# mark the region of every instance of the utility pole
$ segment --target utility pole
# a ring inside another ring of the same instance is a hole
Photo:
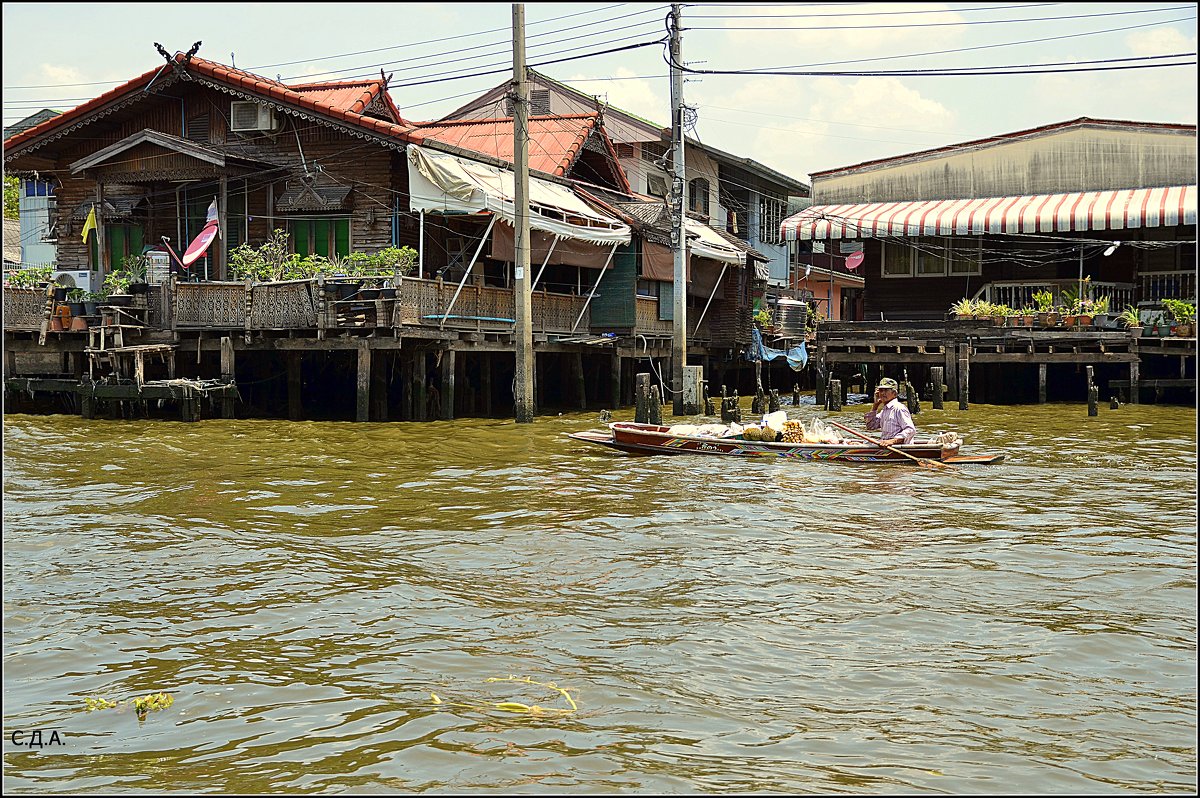
[[[514,413],[516,423],[532,423],[535,417],[533,375],[535,364],[532,335],[530,248],[528,141],[528,91],[525,58],[525,16],[523,3],[514,3],[512,7],[513,22],[514,154],[514,201],[515,337]]]
[[[683,383],[687,352],[687,280],[686,269],[687,249],[684,220],[686,186],[684,157],[682,52],[681,47],[681,4],[672,4],[670,19],[670,73],[671,85],[673,170],[672,191],[672,244],[674,259],[673,307],[674,313],[671,380],[674,415],[684,415]]]

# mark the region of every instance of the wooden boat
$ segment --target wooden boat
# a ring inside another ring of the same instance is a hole
[[[689,454],[753,457],[774,457],[845,462],[892,463],[913,463],[902,452],[913,457],[953,464],[986,464],[1002,462],[1004,454],[964,456],[955,449],[944,450],[938,442],[931,440],[916,440],[912,444],[886,448],[860,443],[831,444],[768,442],[706,436],[671,435],[668,426],[623,422],[609,424],[608,431],[593,430],[567,434],[571,439],[604,446],[635,455],[666,455]]]

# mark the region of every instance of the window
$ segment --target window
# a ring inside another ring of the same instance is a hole
[[[982,271],[982,239],[975,240],[969,239],[945,239],[950,246],[948,273],[952,276],[963,276],[980,275]]]
[[[657,298],[658,294],[657,284],[653,281],[644,279],[638,279],[636,286],[636,294],[640,297],[646,297]]]
[[[131,255],[141,255],[143,248],[143,230],[141,225],[109,223],[104,224],[105,240],[109,255],[109,263],[112,270],[123,269],[125,258]],[[93,234],[89,236],[90,266],[93,270],[100,270],[100,264],[98,248],[98,235]]]
[[[693,212],[702,214],[708,217],[709,211],[709,182],[703,178],[696,178],[689,182],[689,210]]]
[[[34,180],[24,180],[24,196],[28,197],[43,196],[51,196],[54,194],[52,184],[46,181]]]
[[[648,173],[646,177],[647,181],[647,193],[651,195],[665,198],[668,194],[666,178],[656,173]]]
[[[916,276],[945,276],[947,260],[949,256],[949,243],[947,239],[918,239],[913,253],[914,269]]]
[[[534,116],[541,116],[550,115],[551,109],[550,91],[547,89],[534,89],[529,92],[528,111],[529,115]],[[515,108],[513,98],[506,99],[507,108],[507,112],[510,117],[515,116]]]
[[[902,243],[885,242],[882,247],[882,277],[907,277],[912,276],[914,267],[913,260],[914,250]]]
[[[663,158],[667,153],[669,149],[669,145],[661,142],[642,142],[640,148],[640,154],[642,160],[653,162]]]
[[[783,243],[780,232],[786,206],[783,201],[769,197],[760,197],[760,210],[759,241],[763,243],[776,244]]]
[[[330,217],[311,219],[294,219],[289,221],[289,230],[293,252],[302,256],[314,254],[329,258],[336,256],[344,257],[350,254],[350,217]]]

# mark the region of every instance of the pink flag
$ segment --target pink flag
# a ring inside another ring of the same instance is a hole
[[[217,204],[215,197],[208,209],[205,225],[188,247],[181,260],[186,268],[203,256],[219,231]]]

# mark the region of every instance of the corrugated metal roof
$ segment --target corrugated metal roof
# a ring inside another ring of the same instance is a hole
[[[780,229],[787,241],[854,238],[1033,233],[1116,230],[1197,224],[1196,185],[1171,187],[996,197],[962,200],[938,200],[813,206],[784,220]]]

